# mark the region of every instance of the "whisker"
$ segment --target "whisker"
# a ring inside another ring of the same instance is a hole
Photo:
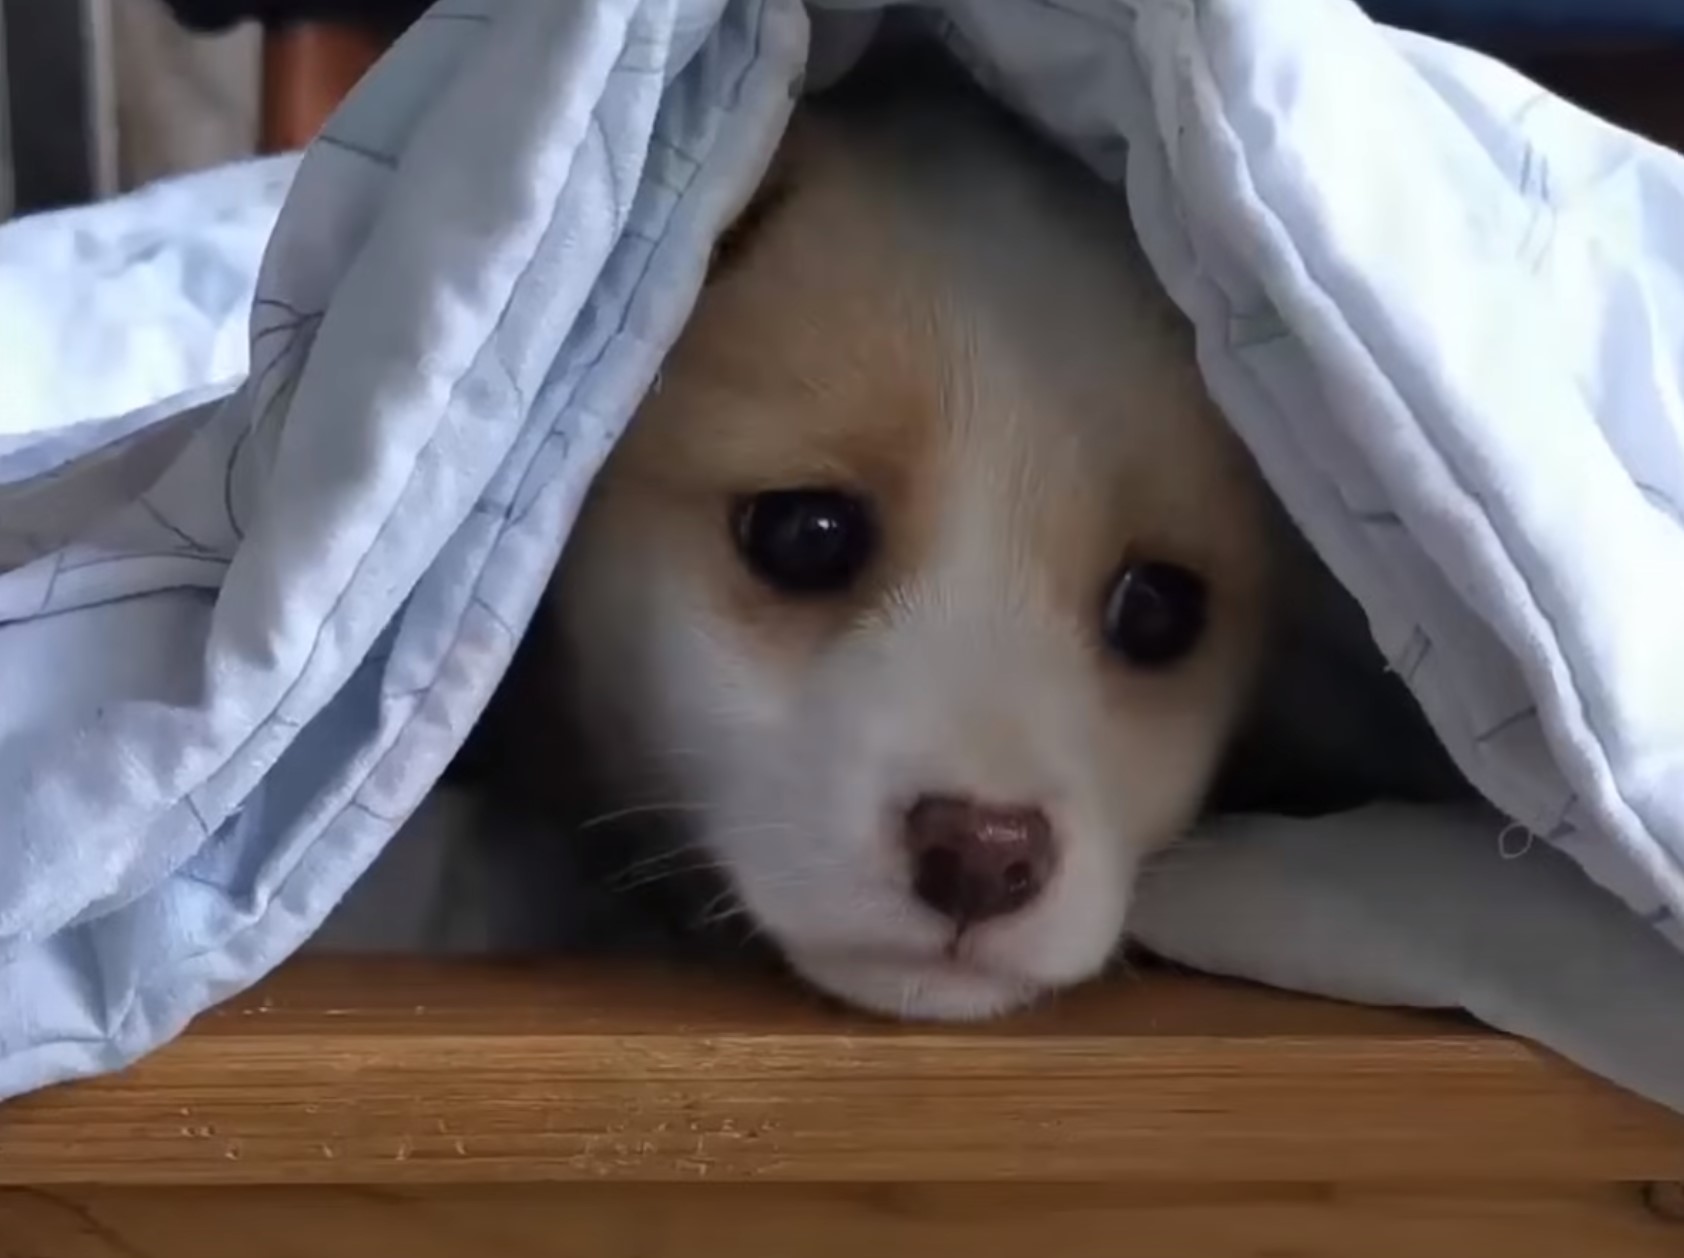
[[[745,904],[737,903],[727,905],[719,911],[698,919],[694,926],[700,930],[715,930],[721,927],[738,923],[744,923],[757,933],[760,929]]]
[[[657,868],[641,876],[627,880],[617,879],[611,880],[605,885],[609,891],[620,894],[626,894],[663,883],[675,881],[696,874],[711,872],[724,872],[724,868],[718,861],[703,860],[688,865],[671,868]]]
[[[747,912],[745,907],[745,911],[738,917],[731,920],[739,924],[739,938],[735,941],[739,950],[745,951],[759,943],[769,941],[770,935],[757,919]]]
[[[748,914],[748,908],[733,889],[727,888],[707,901],[695,914],[695,924],[700,928],[712,927]]]
[[[734,889],[727,887],[710,899],[700,910],[704,914],[711,911],[722,903],[734,901],[738,898]]]
[[[684,814],[705,811],[705,805],[693,802],[676,801],[672,802],[648,802],[628,806],[598,814],[575,825],[576,833],[584,833],[608,825],[634,818],[651,815]]]
[[[698,854],[687,846],[680,845],[665,849],[631,861],[617,869],[612,877],[617,880],[673,862],[684,857],[694,857]]]

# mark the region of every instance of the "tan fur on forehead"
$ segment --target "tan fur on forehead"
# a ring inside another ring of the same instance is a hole
[[[636,512],[684,516],[684,544],[728,575],[718,583],[742,612],[772,601],[736,564],[723,521],[727,499],[771,488],[846,487],[868,496],[884,522],[885,554],[847,607],[830,607],[820,621],[841,624],[930,563],[945,530],[968,530],[1001,561],[1038,571],[1064,609],[1096,621],[1104,584],[1129,552],[1201,568],[1222,598],[1251,603],[1262,580],[1255,493],[1244,455],[1213,414],[1192,365],[1188,334],[1137,253],[1119,196],[1037,143],[977,120],[968,102],[898,128],[870,118],[799,115],[776,167],[777,193],[703,295],[696,316],[609,470],[610,493],[637,498]]]

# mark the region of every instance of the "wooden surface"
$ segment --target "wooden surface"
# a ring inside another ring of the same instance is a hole
[[[0,1253],[30,1258],[372,1258],[383,1251],[413,1258],[1017,1258],[1674,1258],[1684,1251],[1684,1227],[1649,1210],[1638,1187],[1627,1185],[1228,1185],[1203,1182],[1184,1186],[1056,1185],[941,1186],[551,1185],[432,1189],[0,1190]]]
[[[1452,1021],[1340,1006],[1203,981],[1156,977],[1095,987],[1027,1017],[974,1028],[904,1027],[835,1012],[786,983],[667,970],[464,967],[315,961],[295,965],[124,1075],[29,1096],[0,1110],[0,1185],[533,1183],[538,1181],[957,1182],[1026,1178],[1048,1181],[1684,1181],[1684,1122],[1584,1075],[1535,1048]]]

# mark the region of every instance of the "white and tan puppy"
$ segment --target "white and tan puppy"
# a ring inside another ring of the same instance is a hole
[[[964,1018],[991,1015],[1096,973],[1117,947],[1139,862],[1182,832],[1197,812],[1244,704],[1263,643],[1273,522],[1250,461],[1212,408],[1195,369],[1190,336],[1133,243],[1121,197],[970,91],[946,89],[803,108],[765,190],[726,242],[689,328],[591,495],[564,556],[553,607],[536,632],[559,635],[579,725],[588,730],[595,770],[621,808],[675,809],[753,919],[807,979],[850,1001],[896,1014]]]

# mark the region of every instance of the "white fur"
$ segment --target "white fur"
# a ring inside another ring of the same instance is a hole
[[[1189,822],[1240,707],[1261,633],[1262,520],[1248,467],[1200,392],[1188,344],[1127,238],[1119,202],[1068,167],[1027,157],[1025,143],[980,111],[958,109],[929,121],[928,143],[862,123],[809,136],[792,161],[795,190],[735,275],[705,299],[656,396],[605,473],[570,543],[557,590],[572,693],[606,787],[619,800],[681,809],[752,915],[808,980],[849,1000],[900,1016],[984,1018],[1099,972],[1118,945],[1137,862]],[[801,484],[818,467],[856,476],[825,443],[851,444],[867,428],[868,466],[896,468],[883,519],[890,538],[912,537],[861,602],[832,614],[760,605],[732,550],[721,486],[743,492]],[[962,933],[913,897],[898,819],[926,792],[1040,807],[1050,817],[1061,851],[1053,881],[1029,908]],[[1127,549],[1142,539],[1208,557],[1218,587],[1212,645],[1168,677],[1132,677],[1096,640],[1105,588]],[[725,351],[747,339],[768,358],[770,378],[723,397]],[[930,404],[887,426],[864,375],[891,376]],[[786,486],[757,464],[772,436],[792,450]],[[864,212],[893,227],[837,234]]]

